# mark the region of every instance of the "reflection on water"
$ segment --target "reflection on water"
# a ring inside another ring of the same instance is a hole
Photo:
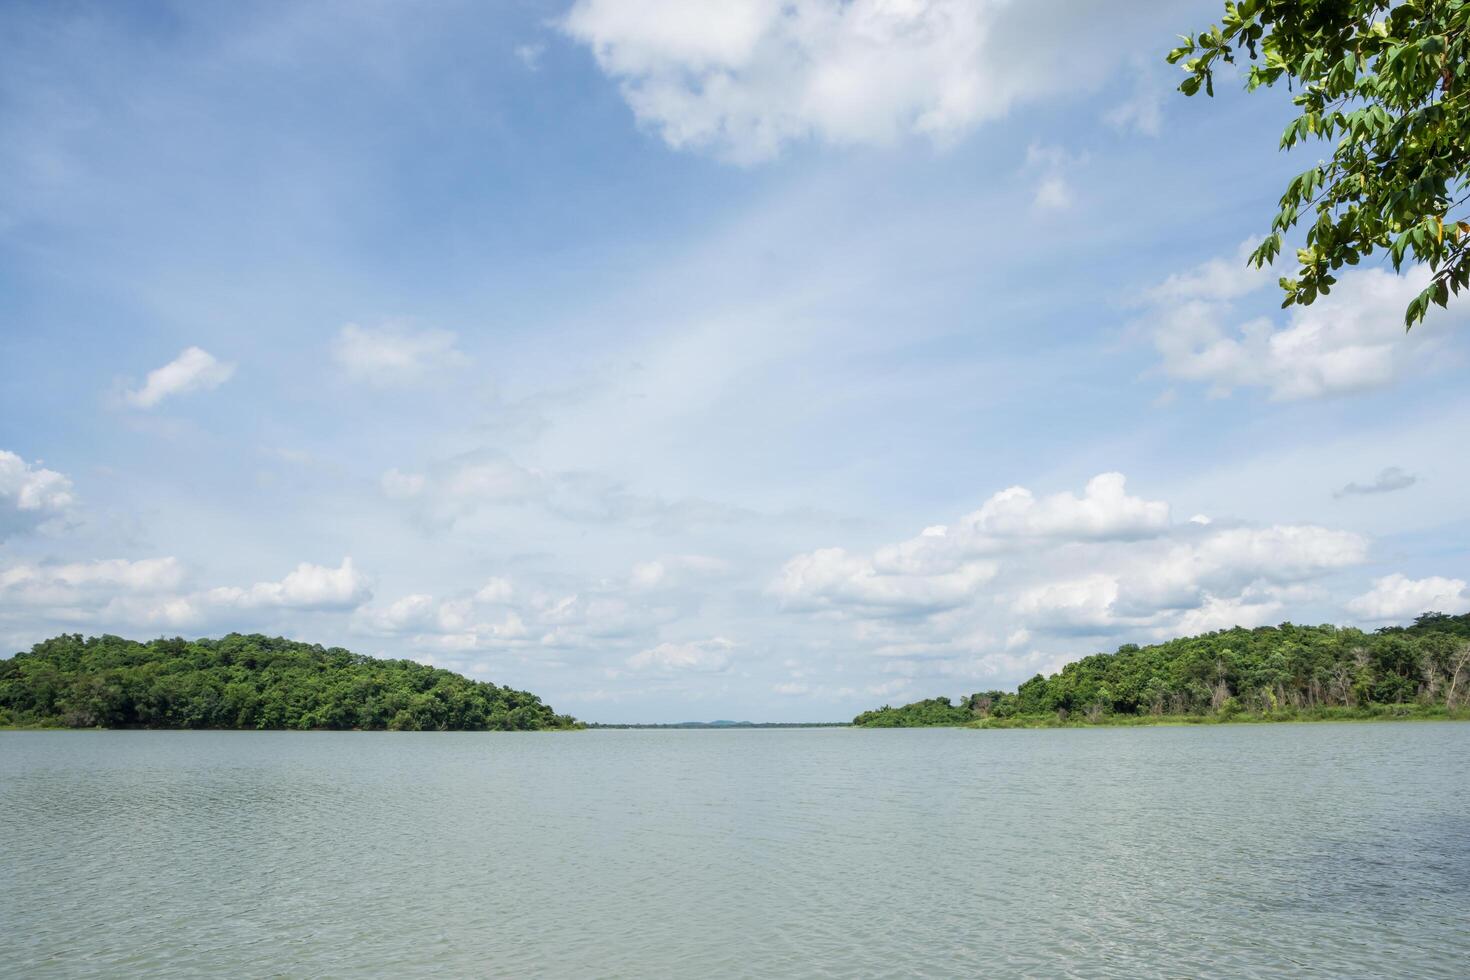
[[[0,974],[23,976],[507,975],[694,976],[1070,975],[1075,976],[1466,976],[1470,944],[1470,724],[1371,724],[1072,731],[607,731],[531,734],[204,733],[0,733]]]

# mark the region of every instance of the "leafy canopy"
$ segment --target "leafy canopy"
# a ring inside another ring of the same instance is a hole
[[[1253,63],[1245,76],[1248,91],[1287,80],[1301,113],[1284,131],[1280,147],[1287,150],[1309,140],[1334,141],[1332,158],[1304,171],[1289,182],[1269,234],[1250,258],[1258,268],[1274,260],[1283,248],[1283,233],[1305,222],[1305,247],[1297,251],[1298,275],[1281,278],[1285,306],[1309,304],[1330,291],[1338,270],[1382,249],[1398,271],[1406,262],[1427,264],[1432,272],[1430,284],[1410,302],[1405,315],[1406,329],[1423,320],[1430,302],[1443,306],[1470,283],[1470,221],[1465,220],[1465,204],[1470,195],[1470,42],[1470,0],[1242,0],[1226,3],[1223,21],[1196,35],[1182,36],[1183,44],[1167,56],[1189,74],[1178,88],[1187,95],[1214,94],[1214,72],[1244,48]]]
[[[530,730],[580,727],[574,718],[556,714],[535,695],[404,660],[380,660],[348,651],[258,635],[231,634],[217,640],[161,639],[142,644],[114,636],[86,638],[74,634],[55,637],[0,663],[0,725],[261,729]]]
[[[1426,612],[1409,627],[1387,627],[1370,635],[1354,628],[1284,624],[1277,627],[1237,628],[1141,647],[1131,644],[1070,663],[1049,677],[1038,675],[1011,691],[979,691],[957,705],[944,696],[897,707],[887,706],[857,715],[853,724],[865,727],[910,727],[965,724],[980,719],[1074,718],[1098,721],[1163,715],[1228,718],[1246,710],[1260,717],[1311,717],[1313,713],[1404,706],[1462,712],[1470,702],[1470,614],[1454,616]]]

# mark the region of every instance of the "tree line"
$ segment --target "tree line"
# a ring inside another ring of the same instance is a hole
[[[943,697],[862,712],[853,724],[868,727],[912,727],[1034,720],[1104,723],[1169,715],[1227,720],[1241,715],[1269,718],[1309,717],[1357,712],[1373,714],[1386,706],[1396,706],[1394,713],[1449,713],[1470,710],[1470,614],[1458,616],[1427,613],[1407,627],[1388,627],[1369,634],[1351,627],[1285,625],[1253,629],[1237,628],[1142,647],[1132,644],[1075,661],[1049,677],[1038,674],[1011,692],[994,690],[975,693],[957,703]]]
[[[574,718],[556,713],[535,695],[409,661],[376,659],[349,651],[259,635],[231,634],[219,639],[159,639],[144,643],[109,635],[87,638],[71,633],[46,640],[0,664],[0,725],[125,728],[244,729],[340,729],[425,731],[464,730],[534,730],[579,727]]]

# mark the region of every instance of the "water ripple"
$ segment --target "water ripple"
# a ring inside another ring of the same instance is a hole
[[[899,731],[592,732],[560,734],[0,733],[0,974],[20,976],[517,976],[944,977],[970,975],[1099,977],[1464,976],[1470,949],[1470,725],[1413,724],[1025,732]]]

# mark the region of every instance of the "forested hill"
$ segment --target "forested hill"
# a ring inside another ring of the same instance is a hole
[[[159,639],[144,644],[112,636],[61,635],[0,663],[0,725],[36,725],[74,727],[149,728],[437,730],[533,730],[578,727],[573,717],[557,714],[534,695],[405,660],[379,660],[344,650],[258,635],[231,634],[216,640]]]
[[[1017,692],[981,691],[955,704],[943,697],[864,712],[853,723],[867,727],[910,727],[959,724],[1002,725],[1026,723],[1125,723],[1160,716],[1221,720],[1254,716],[1262,719],[1389,715],[1432,716],[1470,710],[1470,615],[1450,616],[1430,613],[1410,625],[1368,633],[1352,628],[1292,625],[1223,631],[1142,647],[1126,644],[1114,653],[1089,656],[1048,677],[1039,675],[1020,685]]]

